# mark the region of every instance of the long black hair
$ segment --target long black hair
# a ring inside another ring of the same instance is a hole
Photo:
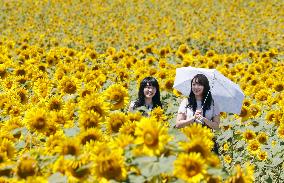
[[[141,81],[138,94],[138,98],[135,102],[134,104],[134,108],[135,108],[146,105],[145,104],[145,100],[144,89],[146,86],[151,86],[156,88],[156,92],[152,99],[153,104],[153,108],[158,107],[162,107],[162,105],[160,99],[160,93],[158,81],[153,77],[146,77]]]
[[[193,110],[194,114],[197,108],[197,104],[195,96],[192,90],[192,85],[193,81],[194,81],[203,86],[204,86],[203,92],[202,95],[202,100],[203,112],[203,116],[205,116],[206,110],[209,110],[213,101],[212,96],[210,89],[210,87],[208,79],[205,75],[201,74],[196,74],[191,81],[191,91],[188,99],[188,103],[187,107],[191,108]],[[205,97],[206,98],[206,102],[205,99]],[[206,95],[208,94],[208,96]],[[207,96],[207,99],[206,97]]]

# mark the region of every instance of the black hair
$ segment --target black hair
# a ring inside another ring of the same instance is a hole
[[[138,98],[135,102],[134,104],[134,108],[135,108],[146,105],[145,104],[145,100],[144,89],[146,86],[151,86],[156,88],[156,92],[152,99],[153,104],[153,108],[158,107],[160,106],[162,109],[162,105],[160,99],[160,93],[158,81],[153,77],[146,77],[141,81],[138,94]]]
[[[210,89],[210,87],[208,79],[205,75],[201,74],[196,74],[191,81],[191,89],[190,94],[188,99],[188,103],[187,107],[191,108],[193,110],[194,114],[197,108],[197,104],[195,96],[192,90],[192,85],[193,81],[195,81],[199,84],[200,84],[205,87],[204,88],[202,95],[202,100],[203,112],[203,116],[205,116],[206,110],[209,110],[212,102],[213,102],[212,95]],[[208,94],[208,96],[206,95]],[[206,102],[205,99],[206,98]],[[205,101],[205,103],[203,102]],[[207,99],[206,97],[207,96]]]

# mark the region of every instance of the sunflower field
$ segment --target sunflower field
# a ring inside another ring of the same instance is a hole
[[[0,182],[57,182],[154,182],[202,182],[219,183],[284,182],[284,58],[284,1],[278,0],[179,0],[127,0],[0,0]],[[245,94],[245,98],[240,115],[221,113],[220,131],[214,131],[196,124],[180,129],[173,128],[179,104],[184,97],[177,91],[173,89],[176,68],[187,66],[210,68],[215,68],[240,86]],[[145,117],[139,112],[128,112],[130,101],[136,100],[140,81],[147,76],[154,76],[159,82],[163,107],[148,111],[142,108],[151,117]],[[214,136],[220,146],[218,156],[212,150]]]

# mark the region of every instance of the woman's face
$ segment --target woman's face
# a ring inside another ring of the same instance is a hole
[[[194,79],[192,83],[192,90],[195,96],[202,97],[203,95],[204,86],[198,83],[198,79]]]
[[[150,84],[148,82],[144,89],[144,94],[145,98],[152,98],[156,93],[156,88],[152,86],[148,85]]]

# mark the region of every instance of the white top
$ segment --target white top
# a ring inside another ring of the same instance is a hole
[[[133,112],[134,110],[135,101],[131,101],[129,108],[129,112]],[[150,110],[152,110],[153,106],[154,105],[145,105],[146,108]]]
[[[178,113],[185,113],[187,119],[193,116],[194,115],[192,109],[190,108],[186,108],[186,107],[188,104],[188,100],[186,97],[181,103],[179,109],[178,108]],[[205,116],[208,120],[212,120],[212,118],[220,114],[220,111],[217,105],[213,105],[213,101],[212,103],[209,110],[206,110]],[[201,110],[201,105],[202,101],[198,101],[197,99],[197,109],[200,110]]]

